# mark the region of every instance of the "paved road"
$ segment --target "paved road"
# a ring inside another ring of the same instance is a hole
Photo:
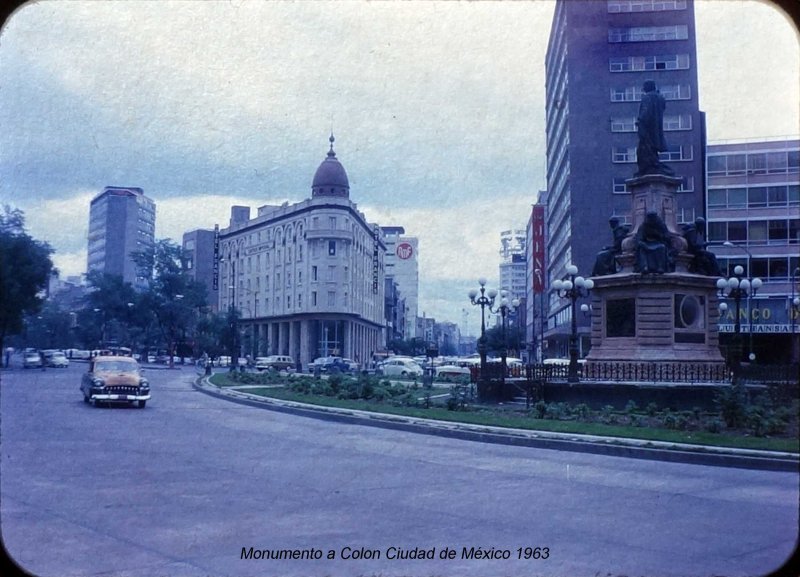
[[[668,463],[488,444],[310,419],[227,402],[192,390],[193,371],[150,371],[154,397],[145,409],[95,408],[83,404],[78,388],[81,365],[62,370],[3,372],[0,387],[0,527],[7,552],[26,570],[40,576],[103,575],[155,576],[254,575],[411,575],[418,576],[563,575],[759,575],[781,564],[794,548],[798,531],[798,474]],[[298,550],[300,555],[322,554],[322,559],[241,559],[243,547],[258,557],[263,551]],[[509,559],[477,558],[478,547],[495,555],[508,553]],[[414,554],[415,549],[435,559],[389,559]],[[448,547],[455,558],[440,558]]]

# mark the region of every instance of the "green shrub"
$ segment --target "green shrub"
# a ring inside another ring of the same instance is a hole
[[[658,407],[656,403],[655,402],[651,402],[646,406],[645,411],[648,416],[653,417],[658,413]]]
[[[626,405],[625,407],[625,411],[630,414],[637,412],[639,408],[637,404],[634,400],[629,400]]]
[[[537,419],[543,419],[547,411],[547,404],[543,400],[539,400],[535,404],[533,408],[533,417]]]
[[[572,413],[580,420],[585,421],[589,419],[592,413],[590,407],[585,403],[580,403],[574,407]]]
[[[731,428],[735,428],[745,424],[747,417],[747,394],[745,388],[740,382],[730,386],[718,388],[715,398],[715,402],[719,408],[722,418],[727,426]]]
[[[724,428],[724,422],[718,418],[714,418],[707,421],[705,425],[705,430],[712,433],[720,433]]]

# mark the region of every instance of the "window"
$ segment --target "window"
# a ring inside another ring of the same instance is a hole
[[[316,291],[312,291],[311,294],[311,305],[314,307],[318,306],[317,305],[317,293]]]
[[[302,309],[302,293],[298,293],[297,296],[297,307],[298,309]]]
[[[330,240],[328,243],[328,255],[333,257],[336,253],[336,241]]]
[[[800,219],[791,219],[787,222],[789,223],[788,240],[789,244],[800,244]]]
[[[335,291],[328,291],[328,306],[335,306],[336,302],[336,295]]]
[[[710,189],[708,192],[708,204],[709,208],[714,207],[714,208],[723,207],[727,206],[727,189]]]
[[[728,240],[732,242],[738,241],[743,242],[747,240],[747,226],[745,221],[732,221],[728,223]]]
[[[317,281],[317,266],[312,266],[311,271],[311,280],[313,281]]]
[[[686,0],[608,0],[607,5],[607,9],[608,13],[650,12],[684,10],[686,9]]]
[[[691,130],[692,126],[692,119],[690,114],[684,114],[680,115],[664,115],[663,120],[663,127],[664,131],[668,131]]]
[[[287,309],[291,309],[291,295],[287,295],[287,299],[286,303]]]
[[[707,156],[707,170],[709,175],[723,175],[727,172],[726,163],[726,156]]]
[[[331,281],[331,282],[336,280],[336,267],[335,265],[331,265],[329,266],[328,267],[328,272],[327,281]]]
[[[683,176],[685,177],[681,177],[681,183],[679,187],[678,192],[690,192],[694,191],[695,186],[694,185],[694,177],[689,177]]]
[[[614,147],[612,151],[612,162],[619,163],[631,163],[636,162],[636,147]]]
[[[686,25],[675,25],[671,26],[643,27],[619,28],[611,28],[608,32],[608,41],[612,43],[654,41],[683,40],[688,39],[688,29]]]
[[[620,57],[613,57],[609,59],[609,70],[612,72],[627,72],[661,70],[689,69],[689,54],[679,54],[676,55],[642,56]]]
[[[779,220],[769,220],[769,242],[784,242],[788,241],[788,221],[783,219]]]
[[[786,206],[788,199],[786,186],[771,186],[767,188],[768,196],[768,202],[770,206]]]
[[[750,221],[748,224],[748,241],[754,243],[765,242],[767,239],[767,221]]]
[[[769,277],[771,280],[778,279],[786,279],[789,275],[788,260],[784,257],[777,258],[769,258]]]
[[[767,206],[767,187],[755,187],[747,190],[747,199],[748,197],[747,205],[754,208]]]
[[[659,157],[661,161],[691,161],[693,158],[693,148],[690,144],[689,146],[670,146],[667,151],[659,153]]]
[[[749,173],[754,174],[766,174],[767,156],[763,153],[758,154],[751,154],[747,155],[747,169]]]
[[[714,221],[708,223],[708,229],[707,240],[710,242],[722,242],[727,240],[727,222],[718,222]]]
[[[620,117],[616,118],[611,118],[611,132],[636,132],[636,119],[633,117]],[[665,130],[666,128],[666,121],[665,123]]]
[[[728,207],[746,207],[747,203],[747,189],[743,188],[733,188],[728,190]]]
[[[613,187],[613,193],[620,194],[627,193],[626,178],[613,178],[612,189]]]
[[[336,217],[329,217],[329,228],[333,230],[335,230],[337,227],[337,221]]]

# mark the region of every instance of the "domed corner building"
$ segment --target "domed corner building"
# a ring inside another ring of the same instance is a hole
[[[226,311],[233,307],[239,311],[240,356],[289,355],[305,369],[316,357],[336,355],[351,359],[365,366],[384,343],[384,264],[385,246],[379,225],[369,223],[350,198],[349,178],[334,150],[334,138],[331,133],[329,151],[313,176],[311,197],[296,204],[268,205],[258,207],[256,217],[251,218],[250,207],[232,206],[229,227],[219,230],[219,311]]]

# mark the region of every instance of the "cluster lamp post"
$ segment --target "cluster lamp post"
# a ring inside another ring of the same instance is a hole
[[[480,378],[483,379],[486,373],[486,361],[487,347],[485,331],[485,308],[489,306],[490,312],[498,292],[494,289],[486,289],[485,286],[487,282],[486,277],[482,277],[478,280],[480,287],[479,289],[471,289],[468,294],[472,304],[481,308],[481,333],[478,342],[478,352],[480,356]],[[480,291],[480,296],[477,295]]]
[[[505,379],[507,371],[507,317],[519,306],[520,300],[515,298],[509,302],[506,291],[504,290],[500,292],[501,299],[497,310],[492,310],[491,305],[489,310],[496,313],[499,312],[501,316],[502,336],[501,363],[501,394],[505,387]]]
[[[578,370],[578,357],[577,308],[576,304],[578,299],[588,296],[594,287],[594,281],[578,275],[578,267],[570,263],[566,268],[567,278],[562,280],[558,279],[551,285],[560,298],[568,298],[571,302],[571,330],[569,344],[569,353],[570,357],[568,373],[568,383],[579,383]],[[585,313],[589,311],[588,305],[582,305],[581,310]]]
[[[734,375],[738,375],[740,365],[741,345],[741,300],[753,298],[764,282],[759,278],[750,279],[744,276],[744,268],[738,264],[734,268],[733,275],[729,278],[721,278],[717,280],[716,284],[720,298],[733,299],[735,306],[734,331],[734,347],[732,365]],[[726,301],[719,304],[720,313],[724,313],[729,309]],[[751,360],[754,358],[751,352]]]

